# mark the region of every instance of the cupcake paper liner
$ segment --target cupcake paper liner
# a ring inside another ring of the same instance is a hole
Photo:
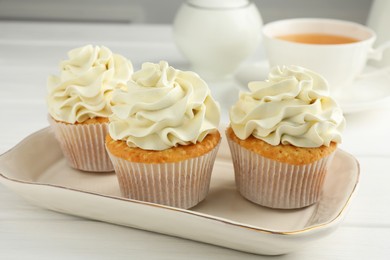
[[[308,206],[318,201],[321,193],[327,170],[334,155],[334,152],[330,155],[312,163],[303,165],[294,165],[280,162],[266,158],[239,145],[227,137],[232,156],[235,174],[235,179],[237,188],[243,197],[257,204],[268,207],[286,209],[300,208]]]
[[[105,148],[105,137],[108,132],[108,123],[94,124],[68,124],[56,121],[49,116],[49,121],[58,142],[69,165],[76,169],[93,172],[109,172],[114,170],[111,162]]]
[[[108,151],[115,169],[122,196],[126,198],[149,202],[186,209],[190,208],[196,205],[207,196],[209,189],[212,171],[219,145],[219,143],[213,150],[199,157],[193,158],[178,162],[170,163],[141,163],[131,162],[113,155]]]

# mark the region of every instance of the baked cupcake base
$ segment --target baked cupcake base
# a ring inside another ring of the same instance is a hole
[[[312,155],[311,158],[299,156],[299,148],[296,155],[287,157],[283,156],[283,152],[277,152],[279,148],[270,147],[263,141],[256,139],[256,142],[262,142],[266,144],[255,145],[249,140],[250,144],[242,144],[246,140],[240,140],[234,135],[233,131],[229,128],[226,134],[231,152],[234,166],[236,186],[241,195],[247,199],[257,204],[264,206],[273,208],[290,209],[306,207],[318,201],[321,193],[327,170],[334,155],[335,146],[320,152],[308,151],[305,148],[305,152]],[[264,145],[263,149],[266,156],[250,149],[253,144],[253,147]],[[267,158],[273,154],[274,158]],[[298,156],[300,159],[293,159]]]
[[[99,172],[109,172],[114,170],[113,166],[107,153],[105,147],[105,137],[108,132],[108,120],[104,118],[95,118],[83,123],[71,124],[66,123],[54,120],[50,115],[48,119],[56,138],[59,143],[65,157],[69,165],[74,168],[82,171]]]
[[[106,145],[108,153],[114,166],[122,196],[126,198],[155,203],[175,207],[187,209],[196,205],[205,198],[208,194],[212,170],[220,142],[220,136],[218,132],[210,134],[200,143],[176,147],[162,151],[151,151],[128,147],[125,142],[112,140],[109,134],[106,138]]]

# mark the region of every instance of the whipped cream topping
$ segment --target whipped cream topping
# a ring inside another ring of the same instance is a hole
[[[345,121],[342,111],[337,104],[334,99],[329,96],[328,85],[325,79],[314,72],[298,66],[289,66],[287,67],[276,67],[272,68],[269,74],[268,80],[262,81],[250,82],[248,86],[251,92],[241,93],[238,101],[230,110],[230,116],[231,126],[236,136],[243,140],[251,135],[272,145],[287,144],[291,144],[295,146],[308,148],[313,147],[328,146],[332,142],[341,143],[341,133],[345,127]]]
[[[71,123],[82,122],[90,118],[99,117],[108,117],[111,115],[110,100],[112,91],[117,88],[125,87],[133,72],[133,67],[130,61],[118,54],[114,54],[106,47],[88,45],[86,46],[74,49],[68,52],[68,60],[65,60],[60,63],[60,76],[49,76],[47,84],[48,92],[47,102],[50,115],[56,120]]]
[[[113,114],[110,118],[109,133],[114,140],[124,140],[129,147],[137,147],[147,150],[163,150],[180,145],[187,145],[192,143],[201,142],[208,133],[216,131],[220,120],[220,111],[219,106],[214,100],[206,83],[194,72],[177,70],[170,66],[163,60],[159,64],[149,63],[144,63],[141,70],[134,73],[126,91],[117,89],[112,95],[112,106]]]

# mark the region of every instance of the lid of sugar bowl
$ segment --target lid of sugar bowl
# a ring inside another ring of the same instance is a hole
[[[195,7],[206,8],[216,9],[223,8],[238,8],[246,6],[252,2],[249,0],[188,0],[187,3],[188,4]]]

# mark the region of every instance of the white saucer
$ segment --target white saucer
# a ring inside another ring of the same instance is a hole
[[[342,108],[345,114],[350,114],[375,108],[390,100],[390,69],[377,70],[371,66],[367,66],[362,74],[370,74],[367,76],[360,77],[350,86],[342,90],[336,99]],[[258,80],[265,80],[267,77],[269,69],[268,63],[264,61],[253,63],[248,63],[241,66],[236,73],[235,77],[238,82],[244,86],[247,86],[248,82]]]
[[[344,113],[354,113],[367,110],[373,109],[385,103],[386,102],[390,101],[390,69],[382,70],[377,70],[371,66],[367,66],[363,73],[371,74],[363,77],[358,77],[352,85],[342,90],[339,94],[337,99],[343,109]]]

